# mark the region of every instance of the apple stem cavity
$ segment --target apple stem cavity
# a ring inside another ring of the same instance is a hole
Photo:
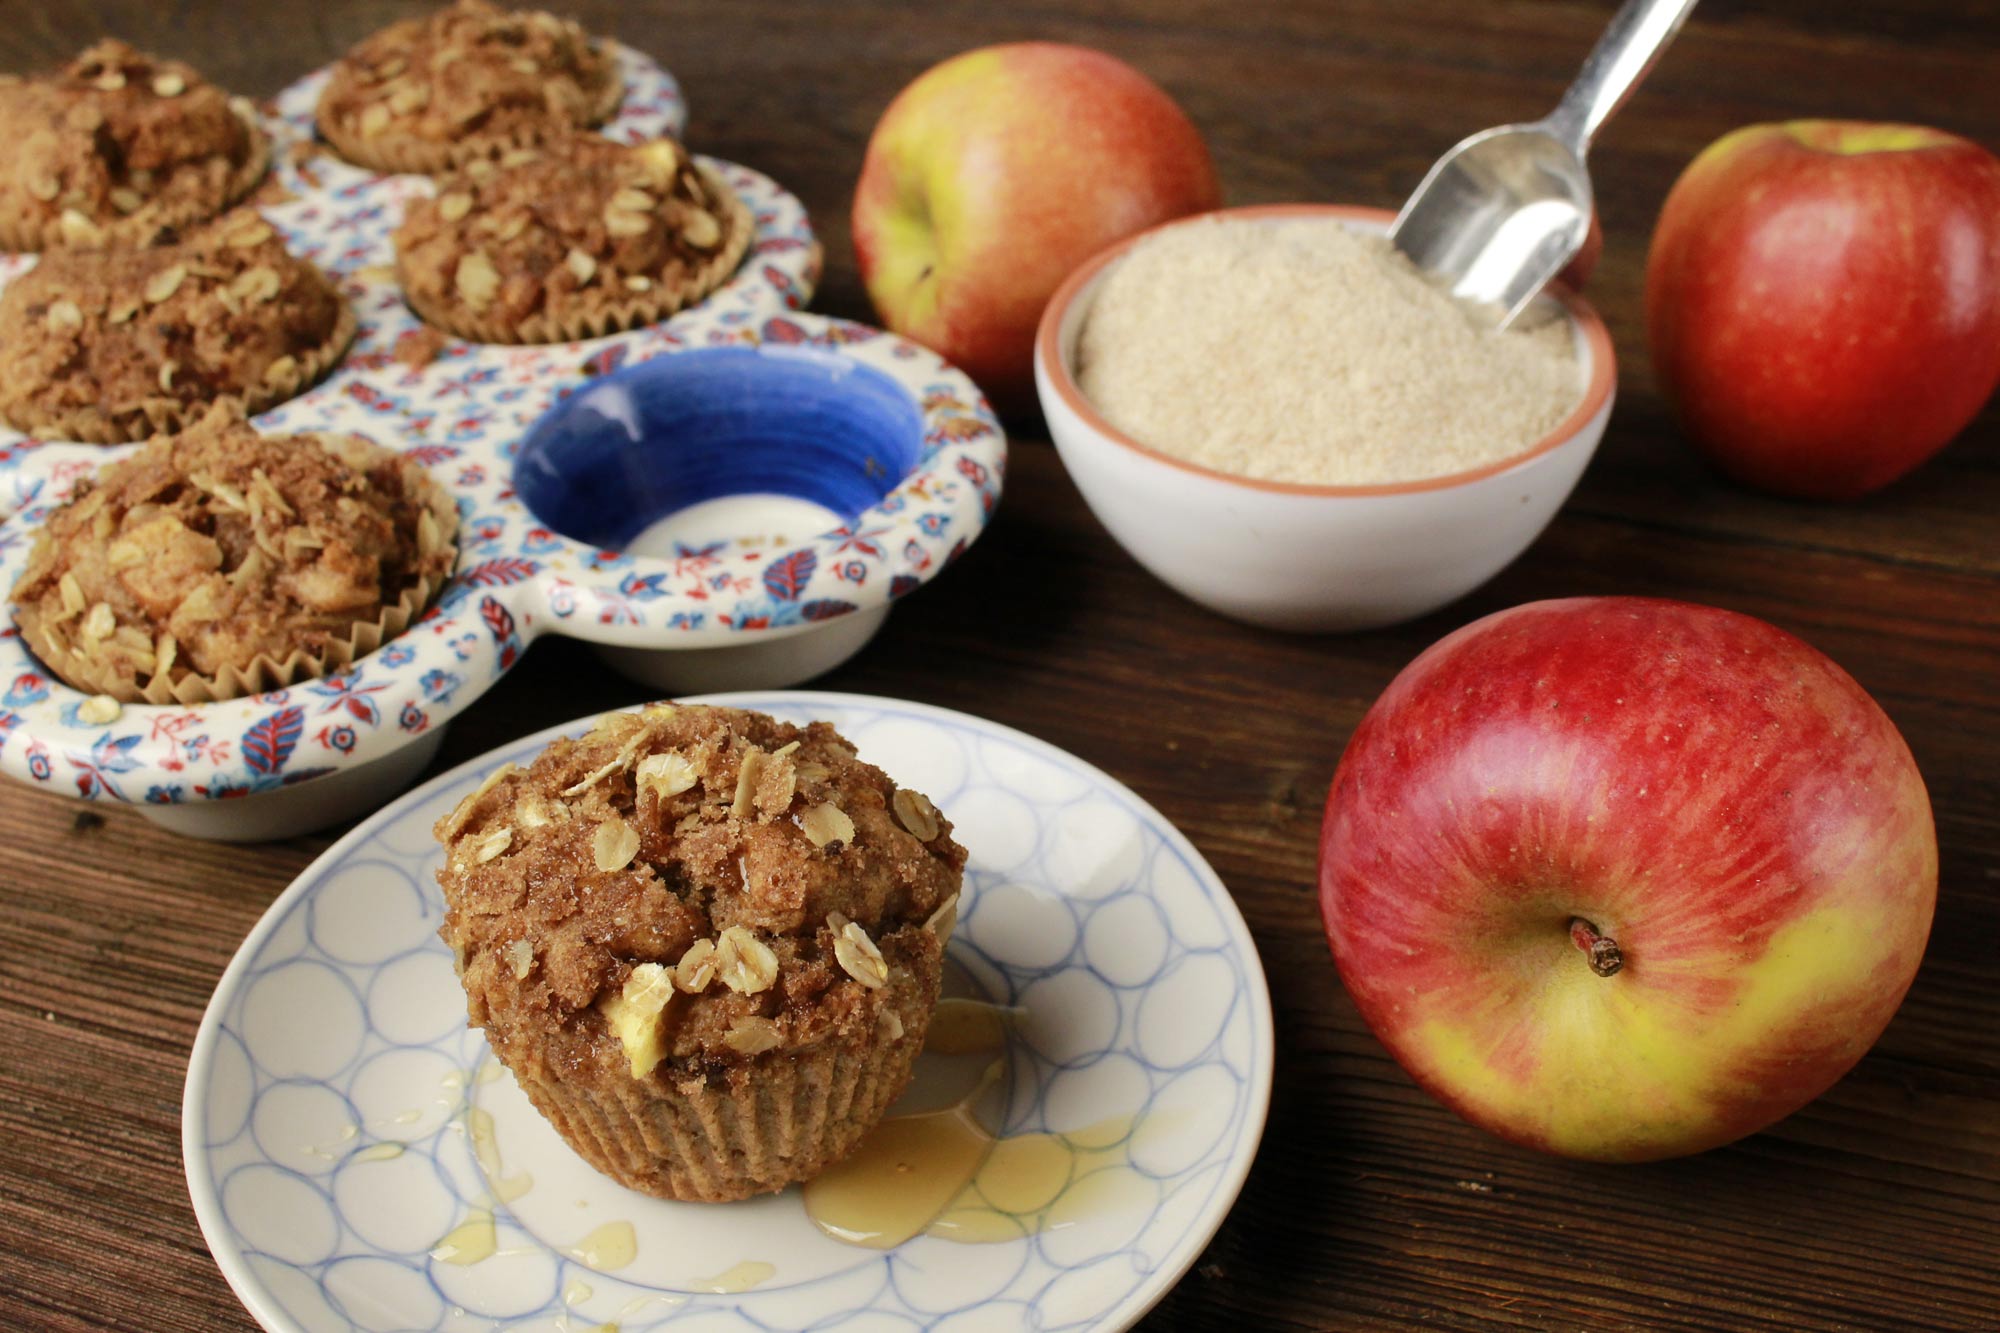
[[[1613,938],[1600,934],[1594,924],[1575,916],[1569,923],[1569,935],[1573,944],[1585,953],[1592,971],[1600,977],[1610,977],[1622,970],[1624,963],[1621,950]]]

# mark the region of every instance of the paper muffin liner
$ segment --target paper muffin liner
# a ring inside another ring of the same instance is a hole
[[[210,676],[191,672],[154,677],[142,688],[121,676],[102,660],[58,637],[37,606],[17,603],[12,610],[24,641],[49,670],[72,688],[108,696],[121,702],[187,706],[223,701],[282,688],[335,673],[371,653],[406,630],[424,614],[449,579],[457,561],[457,508],[449,493],[419,468],[425,505],[439,525],[440,539],[451,556],[439,574],[422,576],[372,620],[354,622],[345,641],[334,643],[318,654],[297,650],[281,660],[264,653],[244,665],[226,667]]]
[[[590,309],[567,311],[560,317],[541,312],[516,323],[475,315],[452,302],[440,303],[412,294],[399,255],[396,274],[406,302],[426,323],[468,341],[487,344],[537,344],[564,343],[605,336],[657,323],[706,298],[723,285],[741,266],[755,232],[755,219],[738,194],[713,171],[697,162],[696,169],[715,202],[721,205],[727,229],[722,247],[675,290],[656,285],[650,291],[603,300]]]
[[[869,1042],[858,1049],[833,1045],[797,1053],[777,1050],[755,1058],[735,1078],[719,1077],[685,1088],[653,1080],[564,1076],[539,1062],[533,1070],[514,1069],[517,1082],[567,1143],[593,1167],[624,1186],[661,1198],[727,1203],[811,1179],[848,1154],[880,1120],[908,1082],[939,995],[942,962],[916,985],[914,1000],[895,1011],[905,1027],[901,1040]]]
[[[596,128],[612,118],[622,105],[626,90],[623,76],[613,59],[610,82],[582,125],[559,121],[452,141],[441,141],[408,134],[387,133],[363,137],[327,114],[325,105],[338,84],[330,79],[315,111],[315,124],[321,137],[342,159],[363,169],[389,174],[439,174],[479,158],[497,158],[515,150],[537,148],[574,130]]]
[[[231,175],[221,198],[212,204],[188,200],[171,210],[96,224],[105,238],[101,245],[88,248],[142,248],[151,244],[162,230],[185,228],[216,217],[248,197],[266,176],[271,162],[271,139],[260,125],[249,127],[251,150],[244,163]],[[62,236],[61,219],[24,218],[14,219],[0,217],[0,252],[34,252],[74,246]]]
[[[211,398],[187,403],[159,398],[113,412],[94,406],[46,416],[5,416],[6,423],[21,432],[46,440],[111,445],[144,441],[156,435],[177,433],[193,425],[220,403],[238,404],[246,416],[257,415],[293,398],[323,378],[339,363],[356,336],[359,321],[345,296],[335,290],[338,312],[335,326],[325,343],[303,356],[295,356],[293,372],[274,383],[264,382],[237,393],[220,393]]]

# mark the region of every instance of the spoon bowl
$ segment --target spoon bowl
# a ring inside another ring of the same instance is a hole
[[[1542,122],[1487,129],[1462,141],[1434,165],[1394,225],[1392,240],[1420,269],[1454,277],[1452,292],[1461,299],[1484,309],[1504,325],[1578,254],[1589,235],[1594,194],[1582,159]]]
[[[1544,120],[1487,129],[1460,142],[1435,163],[1404,206],[1390,232],[1391,243],[1473,309],[1504,329],[1581,250],[1590,230],[1594,197],[1584,160],[1592,137],[1654,64],[1697,0],[1628,0],[1615,15],[1557,108]]]

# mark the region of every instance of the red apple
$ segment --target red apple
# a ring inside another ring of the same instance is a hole
[[[1071,45],[1035,42],[982,48],[950,59],[924,73],[893,100],[871,137],[853,206],[852,229],[861,275],[882,323],[951,359],[1002,402],[1032,401],[1032,344],[1042,308],[1066,275],[1099,249],[1154,224],[1219,206],[1217,181],[1201,135],[1166,93],[1132,67],[1104,53]]]
[[[1764,622],[1718,609],[1646,598],[1588,598],[1527,604],[1481,619],[1433,645],[1396,678],[1354,731],[1330,791],[1321,840],[1320,901],[1334,957],[1363,1018],[1417,1081],[1470,1121],[1522,1145],[1575,1157],[1636,1162],[1704,1150],[1758,1130],[1817,1097],[1861,1057],[1894,1014],[1918,967],[1933,913],[1938,859],[1927,792],[1900,734],[1867,693],[1819,651]]]
[[[1730,476],[1780,494],[1821,499],[1855,499],[1894,481],[1939,450],[1972,419],[2000,381],[2000,161],[1977,144],[1934,129],[1824,120],[1745,127],[1717,141],[1694,160],[1669,194],[1653,238],[1646,281],[1647,319],[1657,377],[1696,444]]]

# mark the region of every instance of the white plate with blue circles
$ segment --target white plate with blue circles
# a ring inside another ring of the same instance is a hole
[[[184,1103],[183,1156],[197,1217],[222,1272],[253,1315],[269,1330],[688,1330],[1119,1330],[1138,1320],[1192,1263],[1233,1205],[1265,1122],[1274,1053],[1268,992],[1252,940],[1223,885],[1182,834],[1120,783],[1049,744],[975,717],[917,704],[833,693],[772,692],[709,697],[795,721],[828,719],[872,762],[937,801],[971,855],[949,961],[961,987],[1014,1013],[1000,1089],[984,1103],[993,1133],[1071,1145],[1071,1174],[1006,1239],[967,1244],[929,1230],[888,1251],[841,1244],[812,1224],[797,1189],[734,1205],[678,1204],[635,1194],[596,1174],[562,1143],[466,1024],[464,998],[443,943],[432,824],[502,762],[527,763],[552,737],[587,730],[590,719],[508,744],[403,796],[335,844],[272,905],[222,976],[193,1047]]]

